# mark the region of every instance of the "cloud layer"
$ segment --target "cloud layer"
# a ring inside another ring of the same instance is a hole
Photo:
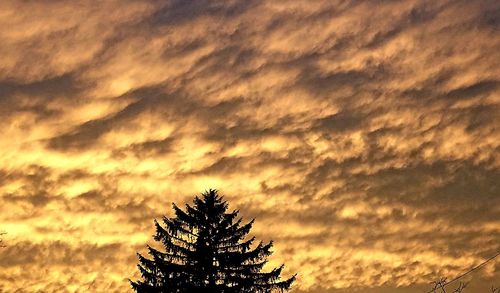
[[[438,277],[453,277],[500,251],[500,38],[500,6],[498,1],[180,1],[52,1],[44,4],[31,1],[1,1],[0,6],[0,129],[3,137],[0,141],[0,229],[9,233],[3,239],[7,247],[0,250],[0,292],[127,292],[129,278],[137,278],[135,252],[143,250],[153,231],[152,219],[171,214],[170,202],[182,204],[207,188],[217,188],[245,218],[257,217],[254,232],[258,238],[275,240],[276,250],[271,262],[287,264],[285,274],[299,272],[294,292],[422,292]],[[493,262],[471,277],[470,290],[487,290],[500,279],[500,264]]]

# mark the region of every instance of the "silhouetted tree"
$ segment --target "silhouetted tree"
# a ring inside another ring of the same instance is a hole
[[[435,293],[447,293],[446,286],[448,283],[445,281],[448,279],[444,278],[441,278],[440,280],[433,282],[433,287],[432,292]],[[458,287],[454,289],[453,293],[460,293],[464,291],[467,286],[467,283],[460,282]]]
[[[6,234],[6,232],[0,232],[0,248],[6,247],[3,242],[3,240],[2,236]]]
[[[433,282],[432,281],[433,287],[428,293],[446,293],[450,292],[446,289],[446,287],[449,283],[446,278],[442,278],[437,281]],[[452,289],[452,293],[460,293],[465,292],[465,288],[467,287],[468,283],[466,283],[460,282],[458,286],[454,289]],[[491,289],[491,293],[500,293],[500,287],[496,287],[492,286]]]
[[[148,246],[150,259],[138,254],[139,262],[138,267],[143,279],[135,282],[130,281],[133,289],[137,292],[206,292],[210,293],[262,292],[287,291],[295,279],[295,275],[285,280],[280,280],[283,265],[268,272],[261,271],[271,253],[272,241],[266,244],[262,242],[254,246],[255,237],[247,239],[247,235],[252,227],[254,220],[242,225],[242,219],[237,219],[239,211],[227,212],[228,204],[215,190],[210,190],[195,198],[192,206],[187,203],[185,211],[173,204],[174,218],[163,217],[161,226],[155,219],[156,233],[153,238],[162,244],[165,249],[163,252]]]

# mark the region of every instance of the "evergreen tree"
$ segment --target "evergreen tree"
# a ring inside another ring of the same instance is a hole
[[[295,279],[295,275],[286,280],[279,280],[283,265],[268,272],[261,271],[271,253],[272,242],[253,245],[256,237],[248,238],[247,235],[252,227],[254,220],[242,225],[242,219],[237,219],[238,211],[227,212],[228,204],[215,190],[210,190],[195,198],[191,207],[188,203],[185,211],[173,204],[175,214],[174,218],[163,217],[161,226],[155,219],[156,232],[153,238],[162,244],[165,249],[164,253],[148,246],[150,259],[138,254],[139,262],[138,267],[142,276],[142,280],[131,282],[132,287],[137,293],[152,292],[158,293],[181,292],[235,293],[240,292],[282,292],[288,290]]]

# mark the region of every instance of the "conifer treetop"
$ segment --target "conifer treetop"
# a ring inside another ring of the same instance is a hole
[[[211,189],[195,197],[192,205],[186,203],[185,210],[181,209],[174,202],[172,206],[176,217],[168,218],[164,216],[160,222],[154,221],[156,232],[153,238],[163,246],[164,252],[148,246],[149,259],[138,253],[139,262],[138,267],[143,280],[131,281],[132,288],[137,292],[207,292],[211,293],[262,292],[283,292],[288,290],[295,279],[295,275],[285,280],[280,279],[284,265],[266,272],[262,270],[272,252],[273,241],[255,243],[255,237],[248,236],[253,224],[254,220],[244,223],[242,219],[238,218],[239,210],[228,212],[228,204],[216,190]]]

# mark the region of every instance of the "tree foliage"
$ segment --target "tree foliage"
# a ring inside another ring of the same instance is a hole
[[[143,280],[131,281],[132,288],[137,292],[206,292],[210,293],[263,292],[287,291],[295,279],[295,275],[283,281],[280,276],[283,269],[283,265],[264,273],[263,268],[271,254],[272,242],[266,243],[261,242],[255,245],[255,237],[247,237],[255,220],[243,224],[241,217],[238,220],[238,211],[228,212],[228,203],[214,190],[210,190],[195,198],[192,206],[187,203],[185,211],[173,204],[175,217],[171,218],[163,217],[162,224],[155,220],[156,233],[153,238],[162,244],[164,252],[148,246],[150,259],[138,253],[139,263],[138,267]]]
[[[2,236],[6,234],[6,232],[0,232],[0,248],[2,248],[6,247],[3,242],[3,240]]]

